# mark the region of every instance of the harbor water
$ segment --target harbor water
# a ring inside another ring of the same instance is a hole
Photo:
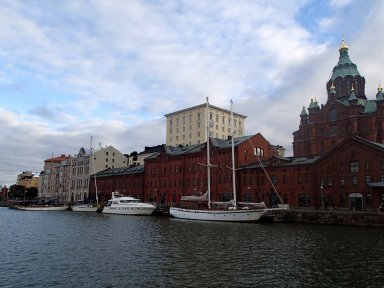
[[[267,224],[221,223],[189,221],[164,217],[111,215],[65,211],[54,212],[20,211],[0,206],[0,287],[329,287],[384,287],[384,229],[373,228],[281,223]]]

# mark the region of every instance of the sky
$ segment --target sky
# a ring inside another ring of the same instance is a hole
[[[326,84],[339,57],[339,47],[343,38],[349,47],[350,58],[366,81],[366,97],[374,100],[380,80],[384,84],[384,17],[384,1],[336,0],[332,1],[238,0],[213,1],[207,0],[159,0],[147,1],[125,0],[28,0],[0,0],[0,185],[13,185],[21,171],[42,172],[45,159],[63,154],[76,155],[81,147],[89,148],[91,136],[94,149],[111,145],[123,153],[140,152],[146,147],[165,143],[166,128],[165,114],[204,103],[207,96],[210,104],[228,109],[232,98],[234,112],[248,116],[245,123],[245,135],[260,133],[273,145],[281,145],[286,149],[285,156],[292,156],[293,131],[298,130],[302,106],[308,107],[311,99],[316,99],[320,105],[327,103]]]

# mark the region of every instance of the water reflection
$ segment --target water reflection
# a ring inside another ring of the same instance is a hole
[[[29,212],[0,208],[0,228],[2,248],[2,268],[0,272],[0,283],[2,287],[202,287],[380,287],[384,282],[384,276],[380,270],[384,265],[384,234],[380,228],[349,227],[291,224],[245,224],[200,222],[163,218],[64,212]]]

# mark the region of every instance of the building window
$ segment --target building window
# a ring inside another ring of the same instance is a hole
[[[198,113],[197,116],[198,121],[202,120],[200,118],[200,113]]]
[[[340,185],[343,186],[345,185],[345,177],[344,176],[340,176]]]
[[[271,180],[274,185],[277,185],[278,184],[278,180],[276,175],[272,175]]]
[[[287,175],[283,175],[283,180],[284,184],[287,184],[288,183],[288,179]]]
[[[254,148],[254,155],[257,156],[262,156],[260,157],[264,156],[264,150],[262,148],[258,147],[256,148]]]
[[[369,161],[365,161],[365,171],[369,171]]]
[[[371,178],[368,174],[367,176],[366,174],[365,179],[366,184],[370,184],[371,182]]]
[[[334,108],[333,107],[330,111],[329,116],[331,118],[329,118],[331,122],[333,122],[337,121],[337,110]]]
[[[311,174],[307,173],[306,178],[306,183],[310,183],[310,175]]]
[[[353,161],[351,162],[350,163],[350,172],[355,173],[359,172],[359,162],[357,161]]]
[[[344,172],[344,164],[345,163],[341,162],[339,164],[339,170],[340,172]]]
[[[328,184],[327,182],[328,186],[332,186],[332,177],[330,176],[328,176],[328,182],[327,180]]]
[[[358,178],[355,174],[353,177],[352,175],[352,185],[357,186],[358,184]]]

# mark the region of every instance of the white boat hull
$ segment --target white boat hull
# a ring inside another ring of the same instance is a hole
[[[67,205],[63,205],[65,206],[15,206],[15,208],[19,210],[30,211],[63,211],[68,209],[70,207]]]
[[[210,221],[233,222],[256,222],[266,213],[266,209],[249,209],[227,210],[199,210],[179,208],[175,207],[170,207],[170,215],[176,218],[192,220]]]
[[[132,215],[151,215],[156,208],[155,206],[151,207],[147,207],[143,206],[144,207],[104,207],[102,213],[109,214]]]
[[[96,206],[80,205],[73,205],[75,206],[71,206],[72,211],[77,212],[96,212],[98,211],[98,207]]]

